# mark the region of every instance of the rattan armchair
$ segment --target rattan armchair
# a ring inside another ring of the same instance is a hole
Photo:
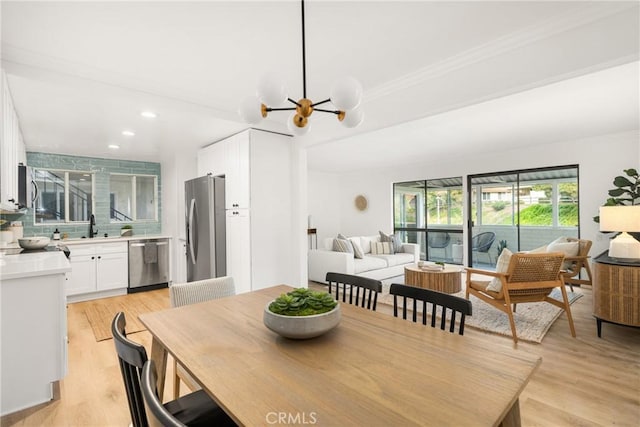
[[[561,275],[563,277],[564,283],[570,286],[571,291],[573,291],[573,285],[592,285],[592,275],[589,263],[589,252],[592,245],[592,241],[584,239],[567,238],[568,241],[577,241],[579,245],[578,255],[574,256],[565,256],[564,265]],[[586,279],[580,278],[580,274],[583,268],[585,270],[587,277]]]
[[[507,271],[503,273],[477,269],[467,268],[466,295],[468,300],[470,294],[506,313],[509,319],[514,343],[518,341],[512,307],[519,303],[538,302],[548,302],[566,311],[572,337],[576,336],[567,294],[561,274],[564,258],[563,253],[514,253],[511,257]],[[472,274],[478,274],[498,278],[502,285],[501,289],[497,292],[487,289],[491,281],[479,279]],[[563,299],[563,303],[548,296],[554,288],[560,288]]]

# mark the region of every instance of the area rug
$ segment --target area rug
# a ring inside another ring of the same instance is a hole
[[[551,326],[564,311],[554,305],[543,302],[534,303],[518,304],[514,319],[519,340],[536,343],[540,343]],[[464,326],[508,337],[511,339],[512,335],[508,317],[504,312],[496,309],[472,295],[469,296],[472,303],[472,316],[466,318]],[[393,306],[393,295],[385,294],[378,302]],[[581,293],[567,291],[570,304],[582,297]],[[554,289],[549,296],[562,302],[562,295],[560,289]],[[463,290],[455,295],[465,299],[464,281]]]
[[[111,327],[111,323],[116,314],[121,311],[125,313],[127,334],[138,332],[145,330],[144,326],[138,319],[139,314],[163,310],[169,308],[168,289],[161,289],[152,291],[135,293],[126,295],[95,300],[87,302],[77,303],[83,305],[84,312],[90,324],[97,342],[112,338]]]

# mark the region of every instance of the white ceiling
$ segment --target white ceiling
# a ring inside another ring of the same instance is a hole
[[[327,98],[333,80],[346,74],[360,79],[364,88],[365,123],[357,129],[345,129],[330,115],[314,112],[310,134],[297,140],[309,149],[309,169],[332,171],[420,161],[424,159],[529,145],[639,128],[640,57],[639,2],[560,2],[312,1],[306,1],[307,94],[314,102]],[[296,1],[226,2],[23,2],[1,1],[2,58],[28,150],[101,157],[158,161],[211,143],[246,128],[237,115],[238,102],[253,92],[262,73],[275,70],[285,76],[292,99],[302,98],[300,3]],[[287,113],[273,112],[257,127],[285,133]],[[149,109],[159,113],[154,121],[140,117],[140,111]],[[133,138],[120,135],[125,128],[137,132]],[[112,142],[122,146],[117,152],[106,148]]]

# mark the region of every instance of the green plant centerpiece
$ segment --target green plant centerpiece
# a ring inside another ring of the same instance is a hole
[[[299,339],[307,339],[321,335],[336,327],[341,319],[340,305],[329,293],[310,290],[306,288],[297,288],[280,296],[266,305],[264,312],[263,321],[267,328],[286,338]]]
[[[298,288],[285,294],[281,294],[278,298],[271,302],[269,306],[269,310],[277,314],[289,316],[306,316],[320,314],[333,310],[337,304],[336,300],[326,292],[321,292],[315,291],[305,288]]]

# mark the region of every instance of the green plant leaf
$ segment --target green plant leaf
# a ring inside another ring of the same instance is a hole
[[[630,187],[634,185],[631,181],[626,178],[622,176],[618,176],[614,179],[613,184],[617,187]]]

